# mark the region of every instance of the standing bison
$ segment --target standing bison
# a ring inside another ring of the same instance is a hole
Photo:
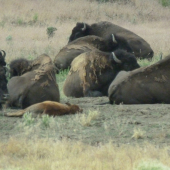
[[[120,72],[111,84],[108,91],[110,103],[121,104],[119,103],[128,104],[146,104],[165,103],[170,104],[170,78],[169,80],[170,74],[170,55],[164,59],[150,66],[142,68],[140,68],[136,70],[128,72]]]
[[[133,51],[136,57],[138,58],[145,59],[145,58],[150,59],[152,58],[154,53],[150,46],[144,39],[132,32],[128,30],[117,25],[113,24],[109,22],[104,21],[104,22],[95,23],[91,25],[89,25],[85,23],[77,23],[77,24],[73,29],[69,39],[69,42],[73,41],[81,37],[83,37],[89,35],[95,35],[103,38],[107,37],[112,34],[114,34],[117,38],[118,36],[118,43],[125,44],[125,45],[123,45],[126,49],[126,45],[127,43]]]
[[[107,95],[107,91],[110,84],[120,70],[125,70],[127,71],[135,69],[140,67],[139,66],[137,62],[135,57],[133,55],[122,50],[116,50],[116,51],[112,53],[102,52],[98,50],[95,50],[90,52],[84,53],[79,56],[75,58],[71,64],[71,68],[65,81],[63,91],[64,89],[64,93],[66,96],[79,97],[94,97]]]
[[[116,49],[118,45],[115,38],[113,34],[111,35],[105,39],[102,38],[97,36],[90,36],[82,37],[68,44],[63,48],[60,51],[56,56],[54,60],[54,63],[56,67],[60,70],[63,70],[68,68],[69,67],[70,67],[72,60],[79,55],[85,52],[86,52],[97,49],[102,51],[109,52],[110,52]]]
[[[43,54],[36,59],[30,62],[31,64],[28,66],[32,68],[30,70],[23,75],[19,76],[12,77],[9,81],[8,86],[9,98],[8,105],[12,107],[19,107],[24,109],[25,108],[33,104],[45,101],[47,100],[59,102],[60,98],[58,86],[56,82],[55,71],[51,58],[47,55]],[[21,69],[19,72],[22,73]]]
[[[7,86],[6,71],[6,67],[5,69],[6,65],[5,58],[6,54],[5,51],[1,50],[0,53],[0,110],[2,107],[3,100],[2,102],[3,98],[3,96],[6,92],[7,94]]]

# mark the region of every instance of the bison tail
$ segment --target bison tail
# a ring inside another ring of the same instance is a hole
[[[25,110],[19,110],[21,111],[10,113],[6,113],[5,116],[12,117],[19,117],[23,116],[23,115],[25,112]]]

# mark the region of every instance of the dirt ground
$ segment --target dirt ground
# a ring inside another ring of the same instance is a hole
[[[5,109],[0,112],[0,140],[5,141],[12,137],[21,137],[26,136],[30,138],[36,135],[39,137],[45,137],[52,138],[55,140],[62,139],[64,138],[70,140],[79,140],[85,143],[95,145],[101,143],[112,142],[118,145],[121,144],[139,144],[143,145],[146,142],[152,143],[161,146],[170,144],[170,105],[166,104],[142,105],[109,105],[107,97],[101,97],[97,98],[67,98],[60,102],[68,102],[74,104],[78,104],[84,110],[83,114],[69,115],[56,117],[51,119],[50,126],[45,128],[38,123],[28,126],[23,123],[23,118],[9,117],[5,117],[4,114],[6,112],[11,112],[15,110]],[[90,111],[97,111],[99,113],[97,117],[89,122],[91,123],[87,125],[80,123],[83,115],[88,115]],[[40,118],[37,118],[36,121],[37,123]]]

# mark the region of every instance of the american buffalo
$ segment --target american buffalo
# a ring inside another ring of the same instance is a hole
[[[134,55],[133,55],[122,50],[116,50],[116,51],[112,53],[102,52],[98,50],[95,50],[90,52],[84,53],[80,55],[73,60],[71,64],[71,68],[65,81],[63,91],[64,89],[64,93],[66,96],[79,97],[94,97],[107,95],[107,91],[110,84],[120,70],[125,70],[127,71],[135,69],[140,67],[139,66]]]
[[[170,55],[168,56],[162,60],[150,66],[144,67],[133,71],[127,72],[120,72],[111,84],[108,91],[110,103],[121,104],[119,103],[128,104],[146,104],[165,103],[170,104],[170,78],[169,80],[170,74]]]
[[[20,76],[29,71],[32,71],[36,69],[41,65],[45,65],[46,63],[51,64],[53,64],[51,59],[50,58],[50,57],[45,54],[43,54],[41,55],[35,59],[33,60],[28,60],[24,58],[14,59],[16,60],[11,61],[10,65],[9,63],[10,71],[9,70],[10,74],[10,78],[11,78],[15,76]]]
[[[111,35],[105,39],[102,38],[97,36],[90,36],[82,37],[68,44],[63,48],[60,51],[56,56],[54,60],[54,63],[56,67],[60,70],[66,69],[69,67],[70,67],[72,60],[79,55],[85,52],[86,52],[97,49],[102,51],[109,52],[110,52],[117,48],[117,46],[118,46],[116,41],[114,35]]]
[[[9,80],[8,87],[9,97],[8,106],[25,108],[33,104],[45,101],[47,100],[59,102],[60,98],[58,86],[56,82],[55,71],[51,58],[48,55],[44,54],[31,62],[31,70],[20,76],[17,76],[13,77]]]
[[[7,93],[7,86],[6,71],[6,67],[5,69],[6,65],[5,58],[6,54],[5,51],[1,50],[0,53],[0,108],[1,110],[2,106],[3,95]]]
[[[48,101],[44,101],[46,102],[38,103],[34,104],[27,108],[23,110],[18,111],[13,113],[7,113],[6,116],[13,117],[18,117],[22,116],[26,113],[31,113],[35,115],[40,115],[47,114],[51,116],[60,116],[68,114],[73,114],[84,111],[77,105],[72,105],[68,103],[64,104],[63,104],[56,102]]]
[[[144,39],[132,32],[126,29],[112,23],[104,21],[105,22],[100,22],[89,25],[85,23],[80,23],[78,22],[76,26],[73,28],[72,33],[70,36],[69,41],[70,42],[79,38],[82,37],[89,35],[95,35],[104,38],[109,36],[112,34],[114,34],[117,39],[118,43],[123,44],[122,47],[124,47],[126,51],[126,45],[128,45],[133,51],[136,57],[139,58],[143,59],[145,58],[150,59],[152,58],[154,53],[150,46]]]

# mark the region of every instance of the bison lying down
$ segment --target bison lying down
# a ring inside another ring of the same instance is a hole
[[[2,102],[3,98],[3,96],[6,92],[7,94],[7,86],[6,71],[5,67],[6,65],[5,58],[6,54],[5,51],[1,50],[0,53],[0,110],[2,107],[3,100]]]
[[[108,91],[110,103],[114,103],[118,104],[122,103],[127,104],[146,104],[165,103],[170,104],[170,78],[169,80],[170,74],[170,55],[168,56],[162,60],[150,66],[142,68],[129,72],[120,72],[111,84]]]
[[[70,42],[79,38],[82,37],[89,35],[95,35],[104,38],[113,34],[117,37],[118,37],[119,41],[118,43],[125,44],[126,44],[131,47],[136,57],[141,58],[141,59],[146,58],[150,59],[152,58],[154,53],[150,46],[144,39],[132,32],[126,29],[112,23],[104,21],[105,22],[100,22],[89,25],[85,23],[77,23],[77,25],[73,28],[72,33],[70,36],[69,41]],[[126,46],[127,45],[123,46],[126,47]],[[123,49],[126,50],[126,49],[127,48]]]
[[[68,68],[69,67],[70,67],[72,60],[79,55],[85,52],[91,51],[96,49],[107,52],[110,52],[117,48],[117,46],[118,46],[116,41],[114,35],[110,35],[107,39],[104,39],[100,37],[96,36],[90,36],[82,37],[68,44],[63,48],[60,51],[56,56],[54,60],[54,63],[56,67],[60,70],[63,70]]]
[[[16,76],[10,79],[8,85],[9,98],[8,105],[12,107],[18,107],[25,108],[33,104],[45,101],[47,100],[59,102],[60,98],[58,86],[56,82],[55,71],[54,67],[50,58],[50,57],[45,54],[43,54],[36,59],[31,62],[31,70],[20,76]]]
[[[47,64],[51,64],[51,65],[53,64],[51,59],[48,55],[44,54],[42,55],[41,55],[37,58],[33,60],[28,60],[24,58],[17,59],[10,62],[12,63],[9,64],[10,70],[10,78],[14,77],[15,76],[20,76],[27,72],[35,70],[38,68],[39,68],[39,66]]]
[[[13,117],[18,117],[22,116],[26,113],[31,113],[35,115],[40,115],[47,114],[51,116],[60,116],[68,114],[73,114],[84,111],[77,105],[72,105],[68,103],[64,104],[63,104],[56,102],[48,101],[44,101],[46,102],[39,103],[32,105],[29,107],[23,110],[18,111],[13,113],[7,113],[6,116]]]
[[[128,71],[134,69],[139,68],[139,66],[137,62],[135,57],[133,55],[122,50],[118,50],[113,53],[109,53],[98,51],[100,50],[96,50],[90,52],[84,53],[75,58],[71,64],[71,68],[65,81],[63,91],[64,89],[64,93],[66,96],[81,97],[94,97],[107,95],[108,87],[119,71],[124,70]]]

